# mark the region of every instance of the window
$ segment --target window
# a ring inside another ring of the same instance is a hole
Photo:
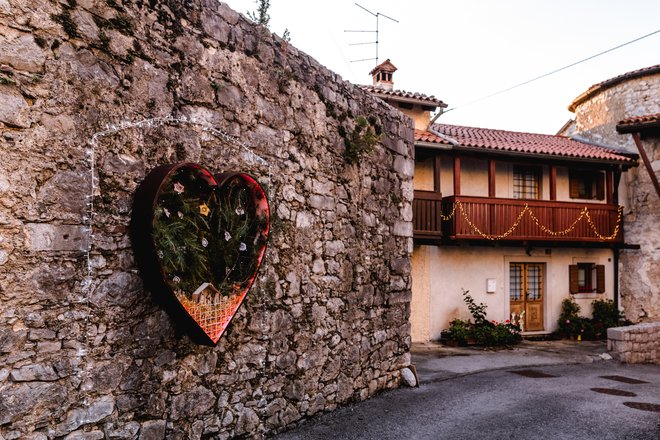
[[[514,186],[513,197],[516,199],[540,199],[540,180],[541,172],[540,168],[536,167],[514,166],[513,174],[514,180],[513,179]]]
[[[570,170],[569,175],[569,189],[570,197],[576,199],[592,199],[603,200],[605,197],[605,193],[604,176],[602,172],[589,170]]]
[[[593,263],[576,263],[578,264],[569,266],[569,275],[570,293],[590,293],[594,292],[601,293],[605,292],[605,269],[604,265],[597,265]]]

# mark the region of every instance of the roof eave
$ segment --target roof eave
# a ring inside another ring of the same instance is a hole
[[[452,149],[452,145],[443,143],[424,141],[415,141],[414,144],[415,147],[420,147],[427,148],[444,150],[448,150]]]
[[[629,124],[618,124],[616,127],[617,132],[621,134],[626,134],[630,133],[651,131],[660,130],[660,121],[654,121],[650,122],[644,122]]]
[[[393,101],[430,106],[435,108],[440,107],[445,109],[448,105],[443,102],[439,102],[434,100],[428,100],[413,98],[397,96],[392,94],[384,94],[377,91],[373,91],[372,94],[386,101],[392,100]]]
[[[521,152],[489,149],[485,149],[481,147],[473,147],[461,145],[456,146],[441,144],[415,141],[415,146],[447,150],[464,151],[486,155],[490,155],[512,157],[521,157],[547,160],[551,159],[563,162],[576,162],[596,164],[620,165],[626,168],[637,166],[636,160],[638,156],[634,153],[626,154],[627,160],[603,159],[556,155],[537,153]]]

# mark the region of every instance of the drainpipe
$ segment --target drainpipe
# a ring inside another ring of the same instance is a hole
[[[430,127],[426,130],[429,132],[451,144],[453,146],[459,146],[460,144],[457,140],[438,131]]]
[[[614,284],[614,296],[613,300],[615,309],[619,310],[619,256],[620,250],[617,246],[613,250],[613,254]]]
[[[443,110],[441,107],[436,114],[429,123],[427,129],[428,130],[430,130],[432,125],[433,125],[438,118],[443,114]]]
[[[435,122],[443,113],[443,109],[441,107],[439,110],[429,123],[426,130],[431,133],[449,143],[453,146],[458,146],[461,144],[457,140],[438,131],[432,128],[432,127]]]
[[[619,265],[620,249],[617,247],[613,247],[613,261],[614,283],[613,301],[615,309],[619,310],[619,290],[620,286],[619,277]],[[619,167],[613,171],[613,188],[614,192],[613,197],[613,201],[615,205],[619,205],[619,193],[618,189],[622,175],[622,168],[619,164]],[[621,227],[623,229],[623,217]]]

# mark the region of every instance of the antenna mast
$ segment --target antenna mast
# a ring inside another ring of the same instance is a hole
[[[381,16],[386,18],[394,22],[399,23],[399,21],[393,18],[379,12],[373,12],[369,10],[357,3],[354,4],[376,18],[376,26],[375,30],[346,30],[343,32],[352,33],[375,33],[375,41],[355,43],[348,45],[351,46],[366,45],[375,44],[375,58],[368,58],[349,61],[354,62],[371,61],[375,60],[378,65],[378,55],[379,33],[379,19]]]

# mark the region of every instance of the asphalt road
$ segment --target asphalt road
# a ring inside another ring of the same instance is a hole
[[[628,365],[609,360],[585,364],[514,367],[435,379],[416,388],[404,388],[384,393],[374,398],[307,421],[289,431],[277,436],[277,440],[344,439],[371,439],[375,440],[396,439],[453,439],[536,439],[660,440],[660,412],[633,408],[623,404],[629,402],[655,405],[655,409],[660,411],[660,365]],[[527,377],[511,372],[520,370],[532,370],[554,376],[538,378]],[[625,396],[610,395],[592,391],[591,388],[612,389],[636,394]],[[631,384],[600,377],[615,375],[648,382]]]

